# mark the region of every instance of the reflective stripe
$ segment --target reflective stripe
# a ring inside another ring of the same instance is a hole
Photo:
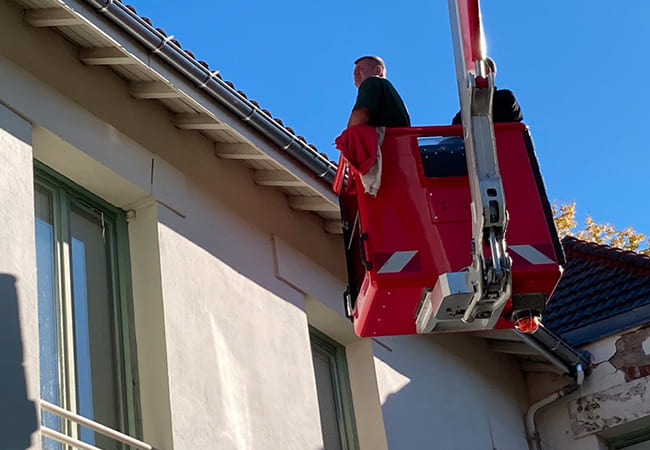
[[[556,262],[549,258],[531,245],[513,245],[508,247],[508,249],[516,253],[528,261],[529,263],[537,265],[538,264],[548,264]]]
[[[400,272],[412,259],[419,251],[399,251],[393,253],[390,257],[382,266],[376,273],[391,273]]]

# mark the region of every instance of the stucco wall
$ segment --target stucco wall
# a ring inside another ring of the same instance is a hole
[[[552,448],[560,448],[570,450],[607,449],[607,441],[641,429],[650,429],[650,409],[647,399],[650,394],[650,377],[644,375],[644,368],[650,366],[650,327],[640,327],[615,335],[604,338],[584,346],[593,356],[593,370],[579,390],[539,411],[536,422],[543,441]],[[536,380],[531,380],[531,387],[535,384]]]
[[[271,238],[213,202],[203,192],[195,191],[188,185],[187,217],[183,218],[161,208],[159,234],[170,388],[175,448],[316,449],[322,445],[306,318],[303,310],[304,296],[275,277]]]
[[[451,450],[478,449],[520,450],[527,448],[523,419],[527,403],[526,393],[520,370],[515,361],[505,355],[492,352],[484,341],[459,334],[381,338],[377,341],[385,345],[373,344],[378,383],[389,449],[433,448]]]
[[[3,449],[40,448],[40,438],[35,431],[38,423],[37,406],[39,395],[38,360],[38,334],[33,331],[38,328],[36,284],[34,226],[34,202],[32,168],[31,125],[13,112],[0,104],[0,317],[2,321],[0,328],[0,346],[2,353],[0,360],[0,433]]]
[[[262,190],[253,183],[251,171],[234,162],[217,160],[212,143],[196,133],[178,131],[169,120],[168,113],[155,104],[131,99],[125,85],[106,69],[81,68],[65,42],[42,42],[46,48],[4,48],[12,58],[0,57],[2,98],[34,122],[34,156],[102,198],[133,213],[130,225],[134,298],[144,439],[161,448],[276,448],[315,449],[323,447],[304,301],[306,289],[320,297],[329,289],[313,291],[314,281],[298,290],[276,276],[273,235],[284,241],[287,248],[299,247],[317,266],[342,272],[339,238],[326,235],[319,219],[307,213],[290,211],[284,194],[274,189]],[[31,243],[32,255],[25,253],[25,266],[34,276],[33,235],[33,197],[12,196],[26,215],[26,225],[3,213],[2,219],[21,229],[21,236]],[[32,147],[15,163],[4,165],[32,190]],[[35,322],[23,321],[30,341],[36,340],[38,332]],[[23,45],[45,30],[27,30],[19,23],[17,33],[27,33]],[[55,74],[45,66],[54,54],[61,58]],[[149,123],[136,129],[132,118],[140,115]],[[339,299],[341,282],[339,277],[328,275],[340,281],[329,290]],[[93,81],[97,83],[92,95],[85,95]],[[27,368],[37,370],[36,359]],[[294,271],[293,278],[308,278]],[[81,76],[82,83],[69,82]]]

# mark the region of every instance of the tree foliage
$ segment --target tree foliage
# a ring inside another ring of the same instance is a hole
[[[575,218],[576,212],[576,201],[569,203],[560,203],[554,202],[552,206],[554,221],[560,237],[569,236],[574,236],[580,239],[619,248],[626,250],[630,250],[645,254],[650,255],[650,239],[646,239],[645,235],[637,232],[630,226],[621,230],[616,229],[611,223],[598,224],[588,214],[585,220],[584,227],[578,231],[574,231],[577,225]]]

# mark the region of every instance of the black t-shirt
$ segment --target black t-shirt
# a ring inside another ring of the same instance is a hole
[[[523,118],[519,104],[512,91],[505,89],[495,89],[493,99],[492,111],[493,121],[494,123],[503,122],[521,122]],[[461,124],[462,122],[460,110],[452,120],[452,124]]]
[[[360,85],[357,98],[354,109],[363,108],[368,108],[370,114],[368,125],[373,126],[400,127],[410,126],[410,119],[406,108],[399,94],[390,82],[386,79],[372,76],[368,78]]]

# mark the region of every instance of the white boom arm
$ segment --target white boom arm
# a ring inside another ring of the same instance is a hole
[[[449,0],[449,9],[460,103],[472,204],[472,265],[464,272],[447,273],[440,276],[436,285],[421,306],[416,319],[416,327],[419,333],[431,332],[436,327],[441,330],[459,328],[451,323],[460,320],[473,329],[492,328],[511,294],[511,261],[506,251],[505,234],[507,219],[503,187],[498,165],[492,117],[492,103],[494,91],[494,76],[486,64],[481,21],[478,0]],[[490,248],[490,257],[484,254],[484,244]]]

